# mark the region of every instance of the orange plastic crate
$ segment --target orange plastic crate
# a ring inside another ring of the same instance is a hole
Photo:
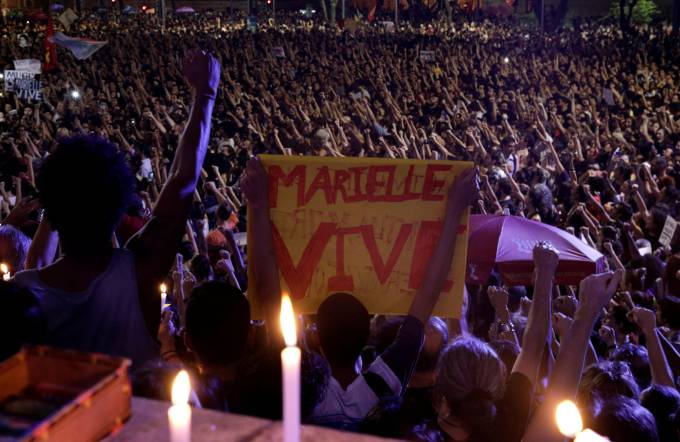
[[[32,426],[28,433],[18,437],[22,441],[94,441],[118,430],[129,417],[131,412],[131,388],[128,371],[131,362],[127,359],[98,354],[86,354],[73,351],[37,346],[26,346],[18,353],[0,364],[0,403],[31,388],[53,391],[69,398],[66,403],[46,418]],[[6,439],[0,435],[0,440]]]

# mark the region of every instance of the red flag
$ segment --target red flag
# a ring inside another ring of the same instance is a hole
[[[369,23],[373,22],[376,16],[377,8],[377,0],[374,0],[373,5],[368,14],[368,21]]]
[[[54,34],[54,30],[52,18],[53,17],[49,16],[48,21],[44,44],[45,50],[45,54],[44,71],[48,71],[56,67],[57,63],[57,59],[56,44],[51,41]]]

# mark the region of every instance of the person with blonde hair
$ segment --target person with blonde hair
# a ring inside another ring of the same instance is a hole
[[[7,268],[11,273],[15,273],[24,269],[26,262],[29,249],[32,240],[19,229],[9,224],[0,225],[0,262],[8,266]]]
[[[533,386],[537,384],[538,372],[548,340],[551,315],[551,293],[554,276],[558,261],[558,254],[549,244],[541,242],[533,250],[535,268],[533,301],[530,310],[522,348],[507,380],[505,366],[495,350],[487,343],[471,336],[462,336],[452,341],[444,351],[439,362],[433,397],[438,416],[435,428],[428,428],[423,436],[428,440],[447,440],[473,442],[482,441],[521,441],[530,415]],[[498,324],[514,333],[512,322]]]

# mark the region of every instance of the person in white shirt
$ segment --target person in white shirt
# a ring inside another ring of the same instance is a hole
[[[346,429],[356,429],[382,398],[401,395],[408,384],[424,340],[424,325],[428,320],[443,288],[451,266],[457,238],[457,230],[465,209],[478,199],[478,189],[475,169],[471,168],[461,173],[454,182],[449,191],[442,232],[432,256],[423,283],[415,295],[408,314],[392,345],[368,367],[361,367],[360,354],[367,342],[370,326],[370,315],[362,304],[349,293],[336,293],[325,300],[317,311],[317,328],[320,347],[331,368],[331,376],[325,397],[312,414],[311,422]],[[271,248],[273,243],[269,213],[267,174],[259,160],[255,158],[248,162],[241,184],[252,214],[253,241],[249,246],[249,260],[252,264],[253,276],[250,287],[253,295],[263,307],[266,323],[275,325],[278,321],[280,284],[276,260]]]

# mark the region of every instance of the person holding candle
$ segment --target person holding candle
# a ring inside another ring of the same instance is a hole
[[[356,429],[381,398],[401,395],[409,382],[424,339],[424,325],[429,319],[449,272],[456,243],[456,233],[463,211],[477,199],[476,169],[468,169],[456,178],[449,191],[441,237],[431,259],[424,282],[415,295],[409,312],[392,345],[368,367],[361,367],[358,363],[360,354],[368,339],[370,324],[370,316],[364,306],[352,295],[345,293],[332,294],[320,306],[317,313],[318,338],[322,352],[331,367],[331,377],[325,399],[315,410],[311,420],[315,423],[346,429]],[[271,249],[271,229],[269,219],[267,176],[259,160],[255,158],[249,161],[241,183],[244,194],[253,213],[249,227],[254,230],[249,259],[253,264],[253,280],[250,287],[262,304],[267,323],[275,325],[279,302],[273,295],[280,292],[277,264]]]
[[[183,73],[192,89],[193,105],[166,182],[153,209],[152,217],[145,227],[129,241],[124,249],[113,248],[111,240],[113,232],[129,202],[135,185],[133,175],[121,153],[110,143],[94,136],[82,136],[60,140],[57,147],[44,162],[37,178],[40,201],[45,210],[44,216],[52,229],[58,231],[63,257],[45,268],[20,272],[15,277],[15,283],[34,291],[48,321],[48,344],[85,351],[100,352],[131,358],[136,366],[158,355],[159,348],[155,340],[160,321],[158,286],[170,268],[181,243],[209,139],[212,111],[216,97],[220,74],[220,64],[213,56],[199,50],[188,53],[183,65]],[[87,217],[81,214],[81,205],[87,203]]]

